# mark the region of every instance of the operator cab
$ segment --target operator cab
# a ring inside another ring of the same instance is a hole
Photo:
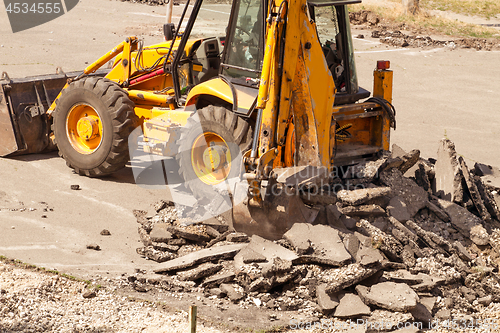
[[[231,83],[236,90],[243,90],[247,93],[256,95],[260,77],[265,45],[266,20],[268,4],[268,0],[234,0],[232,5],[213,4],[206,1],[196,1],[189,14],[197,19],[189,19],[178,49],[184,51],[175,55],[174,66],[174,86],[177,104],[184,105],[187,94],[192,87],[217,76],[221,76]],[[352,103],[370,96],[370,92],[358,86],[347,5],[361,2],[361,0],[308,0],[309,17],[316,25],[318,38],[322,46],[326,63],[331,72],[336,88],[335,105]],[[228,26],[217,24],[223,18],[228,18]],[[188,40],[198,39],[190,45]]]
[[[345,1],[333,0],[310,0],[308,3],[310,17],[316,24],[318,38],[321,44],[327,65],[332,74],[336,88],[335,105],[352,103],[370,96],[370,92],[358,86],[351,32],[350,27],[349,17],[346,5],[350,4],[361,3],[361,0],[349,0]]]

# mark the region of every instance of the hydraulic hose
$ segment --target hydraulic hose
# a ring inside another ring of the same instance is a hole
[[[373,102],[379,104],[382,108],[388,115],[390,120],[390,125],[395,131],[396,127],[396,111],[394,107],[390,102],[383,98],[379,97],[372,97],[365,101],[368,102]]]

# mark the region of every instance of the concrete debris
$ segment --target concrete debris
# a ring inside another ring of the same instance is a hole
[[[409,170],[419,161],[420,155],[420,151],[417,149],[412,150],[411,152],[407,153],[401,148],[395,144],[393,144],[392,149],[392,153],[391,157],[395,159],[399,159],[402,161],[399,166],[396,167],[401,171],[402,174],[404,174]]]
[[[351,205],[355,206],[356,205],[376,203],[377,199],[385,198],[390,195],[391,191],[390,187],[376,187],[374,188],[368,188],[356,189],[351,191],[345,190],[341,190],[337,192],[337,199],[341,201],[344,204]]]
[[[356,256],[356,262],[358,262],[363,266],[372,266],[378,263],[380,263],[385,259],[380,251],[371,247],[362,247],[357,251]]]
[[[393,311],[404,312],[414,309],[419,301],[419,297],[413,289],[406,284],[402,283],[388,282],[382,282],[369,287],[361,285],[356,286],[356,290],[365,304],[370,304],[385,309]]]
[[[146,246],[148,247],[138,248],[137,247],[136,251],[139,255],[143,256],[151,260],[155,261],[159,263],[167,261],[172,259],[176,257],[176,256],[170,253],[155,249],[153,246]]]
[[[453,202],[459,202],[463,200],[462,173],[455,148],[454,143],[447,139],[442,139],[439,143],[437,154],[437,161],[435,165],[435,188],[434,192],[442,199]]]
[[[222,246],[209,248],[198,251],[193,252],[181,257],[176,258],[161,264],[154,272],[158,273],[162,273],[172,271],[188,268],[201,263],[222,259],[233,258],[239,250],[240,250],[247,244],[231,244]]]
[[[152,246],[152,242],[150,234],[148,234],[147,230],[141,227],[138,227],[138,231],[139,237],[145,247]]]
[[[235,232],[231,233],[226,236],[226,240],[230,242],[236,242],[241,243],[250,241],[249,240],[249,236],[244,233],[238,232]]]
[[[232,233],[233,232],[229,231],[230,230],[226,231],[210,241],[207,245],[207,247],[210,247],[216,244],[225,240],[228,235]]]
[[[217,286],[223,283],[225,283],[232,282],[235,278],[235,273],[231,271],[227,272],[218,274],[207,277],[202,283],[201,285],[204,287],[208,287],[217,285]]]
[[[359,296],[351,293],[347,293],[341,298],[338,306],[335,311],[334,316],[340,318],[358,318],[362,316],[370,315],[371,313],[369,306],[365,305]]]
[[[386,215],[386,211],[381,207],[377,205],[373,204],[371,205],[349,206],[342,208],[341,209],[342,214],[353,217],[361,217],[380,216],[384,216]]]
[[[422,331],[417,327],[412,327],[417,325],[412,325],[407,328],[397,329],[399,327],[404,327],[401,323],[411,323],[415,321],[411,314],[412,313],[391,312],[386,310],[380,310],[378,309],[373,311],[371,315],[367,319],[368,324],[367,327],[368,328],[365,332],[385,332],[389,331],[401,333],[419,333]]]
[[[272,241],[256,235],[248,235],[231,229],[226,221],[232,221],[229,216],[218,216],[197,224],[182,215],[183,208],[161,201],[155,207],[156,215],[149,217],[145,211],[133,211],[139,225],[139,236],[144,246],[137,249],[138,254],[159,263],[154,272],[164,274],[156,279],[137,273],[128,280],[134,288],[143,288],[145,292],[154,287],[179,292],[199,287],[207,297],[226,299],[244,308],[255,307],[281,311],[302,309],[303,314],[318,319],[332,317],[344,319],[363,318],[373,322],[384,319],[394,322],[423,322],[425,327],[434,320],[452,319],[459,315],[477,319],[476,309],[500,301],[500,278],[498,274],[500,263],[500,214],[496,200],[500,200],[500,170],[479,164],[470,172],[463,159],[459,158],[451,141],[443,140],[439,144],[438,160],[424,160],[417,149],[407,153],[395,145],[392,157],[387,153],[381,158],[341,170],[330,189],[322,188],[319,194],[308,194],[307,186],[316,179],[301,178],[301,168],[284,170],[277,174],[279,179],[303,185],[300,196],[293,197],[307,208],[318,212],[314,223],[295,223],[278,240]],[[485,182],[486,177],[499,180],[497,188],[493,181]]]
[[[273,176],[276,177],[277,182],[284,184],[287,186],[309,187],[317,184],[320,186],[328,182],[328,172],[327,168],[322,167],[308,166],[298,166],[296,167],[292,167],[278,168],[273,170]]]
[[[177,236],[177,237],[182,238],[196,242],[207,242],[212,239],[205,230],[205,226],[197,225],[190,225],[186,226],[178,226],[180,227],[172,226],[168,226],[167,229],[170,233]]]
[[[111,234],[109,230],[105,229],[103,229],[100,233],[100,235],[106,236],[110,236]]]
[[[319,284],[316,289],[316,292],[317,302],[320,308],[323,313],[331,313],[339,304],[338,298],[336,296],[332,296],[326,293],[326,284]]]
[[[490,239],[489,235],[485,229],[482,225],[478,224],[479,225],[476,225],[470,229],[470,239],[477,245],[484,246],[489,244],[489,239]]]
[[[332,205],[336,203],[337,202],[337,198],[335,194],[334,193],[321,191],[322,192],[317,193],[313,192],[302,192],[300,193],[300,197],[303,202],[308,205],[314,206],[315,205]]]
[[[360,263],[354,263],[340,268],[327,271],[327,274],[320,280],[327,283],[327,287],[326,289],[327,293],[332,294],[341,291],[358,283],[365,279],[370,277],[382,269],[382,265],[367,267],[362,266]]]
[[[413,317],[416,321],[421,322],[427,323],[431,322],[433,318],[432,313],[426,306],[419,302],[420,303],[417,303],[416,307],[410,310],[410,312]]]
[[[500,211],[496,202],[494,196],[487,188],[487,187],[479,176],[474,176],[474,183],[480,195],[484,205],[492,218],[496,220],[500,220]]]
[[[334,175],[345,179],[351,179],[360,180],[360,183],[364,183],[368,184],[377,179],[380,173],[382,166],[387,166],[387,157],[381,158],[375,161],[370,161],[358,164],[351,167],[347,170],[347,172]]]
[[[405,222],[411,218],[410,214],[407,209],[406,204],[400,197],[396,196],[391,199],[388,206],[387,207],[387,211],[389,215],[393,217],[397,220],[403,222]]]
[[[95,243],[90,244],[86,245],[87,250],[88,249],[91,249],[96,251],[100,251],[101,249],[99,245]]]
[[[406,172],[412,174],[413,172],[415,182],[426,191],[431,192],[432,186],[432,182],[435,177],[434,171],[426,162],[419,161],[416,165],[414,170],[411,169]]]
[[[295,252],[273,242],[256,235],[252,235],[250,243],[241,245],[246,246],[251,250],[264,256],[268,262],[271,262],[273,258],[279,257],[279,258],[293,262],[295,260],[299,257]],[[235,261],[235,266],[237,269],[242,266]]]
[[[174,203],[170,201],[160,200],[159,201],[153,204],[153,207],[156,212],[158,212],[162,210],[168,206],[174,206]]]
[[[425,207],[428,200],[428,196],[426,191],[417,185],[414,181],[403,176],[403,174],[397,169],[393,168],[382,172],[380,176],[380,181],[385,185],[391,187],[392,192],[395,196],[399,196],[406,205],[406,207],[411,217],[412,217],[421,209]]]
[[[359,230],[371,238],[372,246],[379,249],[390,259],[394,261],[398,261],[401,259],[401,255],[403,251],[403,247],[401,243],[391,235],[385,233],[369,222],[368,220],[362,219],[357,224]]]
[[[479,213],[479,215],[483,220],[487,222],[491,222],[491,217],[486,207],[472,175],[470,174],[469,170],[464,161],[462,157],[459,157],[459,162],[463,176],[473,203]]]
[[[235,262],[241,261],[245,264],[264,262],[267,261],[267,260],[265,256],[255,251],[248,247],[244,247],[235,257]]]
[[[474,226],[482,224],[482,220],[478,217],[467,210],[467,209],[456,204],[445,200],[439,199],[438,202],[444,209],[449,216],[450,217],[450,221],[454,228],[456,228],[464,237],[469,238],[470,236],[470,231]]]
[[[232,302],[237,302],[241,300],[245,296],[243,292],[239,290],[241,287],[228,284],[224,283],[219,286],[220,290],[226,294]]]
[[[448,222],[450,221],[450,218],[446,211],[440,206],[438,200],[434,196],[431,200],[426,203],[426,206],[429,210],[431,212],[437,216],[441,221]]]
[[[168,223],[155,223],[149,235],[151,241],[168,243],[169,240],[173,238],[173,234],[166,229],[170,226]]]
[[[314,225],[303,223],[297,223],[287,232],[282,237],[288,241],[297,249],[297,253],[301,254],[301,258],[297,260],[303,263],[308,262],[336,266],[341,266],[350,261],[352,256],[346,250],[337,230],[328,226],[322,225]]]
[[[195,268],[177,273],[181,281],[195,281],[214,274],[221,270],[223,266],[219,264],[206,263],[200,265]]]

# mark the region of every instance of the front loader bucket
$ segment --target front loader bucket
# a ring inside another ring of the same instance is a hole
[[[51,149],[52,145],[49,139],[51,122],[50,117],[46,112],[64,87],[68,79],[75,77],[82,72],[76,72],[37,76],[11,80],[5,71],[0,78],[0,156],[16,155],[42,152]],[[104,76],[107,71],[103,71],[94,75]]]

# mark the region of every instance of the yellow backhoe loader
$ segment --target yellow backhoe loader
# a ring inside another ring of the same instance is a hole
[[[315,216],[297,199],[298,193],[329,184],[334,169],[374,158],[389,147],[390,128],[395,126],[395,113],[392,104],[392,72],[387,61],[379,61],[374,72],[373,95],[358,86],[347,5],[361,2],[361,0],[234,0],[231,5],[215,4],[208,0],[188,0],[178,24],[164,24],[165,42],[146,47],[137,37],[130,37],[89,66],[81,73],[67,73],[22,79],[11,79],[4,72],[0,81],[0,155],[37,153],[57,147],[59,153],[78,174],[94,177],[109,174],[125,166],[129,159],[129,134],[140,125],[144,134],[141,144],[145,152],[176,157],[180,174],[196,198],[211,198],[217,186],[226,184],[228,179],[243,179],[244,189],[240,194],[238,184],[227,189],[231,198],[245,197],[241,204],[234,207],[235,227],[251,233],[271,234],[287,228],[296,221],[310,221]],[[114,59],[111,70],[101,69]]]

